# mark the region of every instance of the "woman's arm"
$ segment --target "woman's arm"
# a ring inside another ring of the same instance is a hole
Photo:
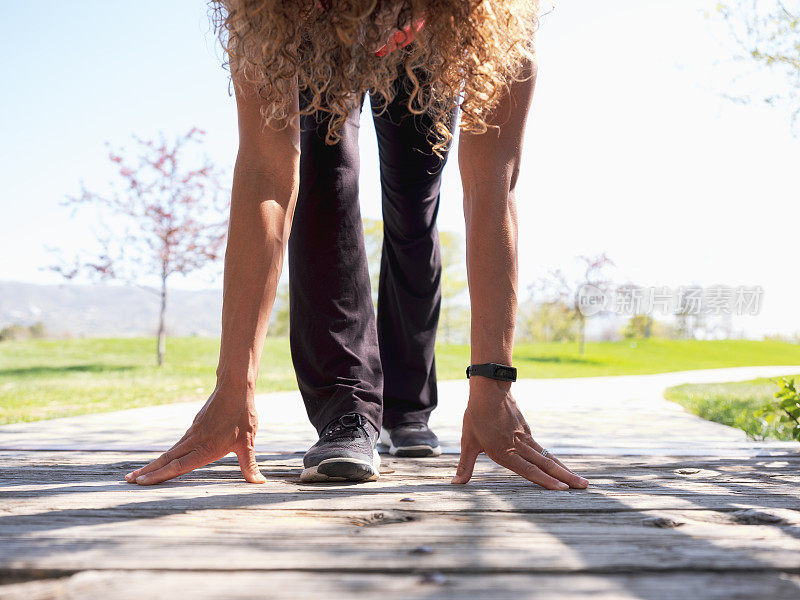
[[[513,83],[508,94],[502,99],[489,124],[499,126],[479,135],[462,134],[459,145],[459,164],[464,192],[464,210],[466,225],[467,266],[471,305],[471,363],[476,364],[490,362],[511,365],[517,304],[517,224],[515,188],[519,172],[524,130],[535,86],[536,64],[532,61],[526,69],[527,80]],[[483,451],[499,464],[544,487],[552,489],[584,488],[589,482],[569,471],[559,460],[540,455],[542,448],[533,438],[530,430],[510,393],[511,383],[475,376],[470,378],[470,396],[463,423],[461,457],[453,483],[466,483],[470,479],[477,456]]]
[[[254,451],[254,441],[258,421],[254,403],[254,393],[264,341],[280,275],[297,195],[299,176],[299,125],[296,119],[283,130],[275,130],[264,126],[257,95],[252,89],[235,85],[239,127],[239,148],[234,172],[228,237],[225,258],[221,346],[215,389],[187,432],[173,447],[156,460],[125,476],[128,482],[146,485],[158,483],[181,475],[235,452],[244,478],[250,483],[263,483],[265,479],[258,469]]]
[[[244,93],[236,86],[236,93],[239,123],[239,148],[234,172],[228,240],[225,257],[221,348],[217,376],[217,386],[251,392],[256,384],[265,335],[275,297],[291,226],[299,179],[299,125],[297,120],[282,130],[275,130],[264,126],[255,93],[247,88]]]

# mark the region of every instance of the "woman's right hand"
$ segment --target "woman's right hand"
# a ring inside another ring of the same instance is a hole
[[[251,483],[265,483],[255,458],[254,443],[258,420],[254,404],[253,387],[244,383],[256,381],[263,345],[280,275],[299,186],[300,132],[298,94],[293,94],[294,104],[287,107],[288,113],[295,115],[287,127],[277,128],[265,126],[263,116],[264,102],[258,89],[239,72],[233,72],[233,77],[239,123],[239,147],[233,177],[229,226],[225,257],[220,360],[216,373],[226,375],[226,379],[218,379],[216,388],[183,437],[158,459],[125,476],[126,482],[151,485],[174,478],[215,461],[232,452],[236,453],[244,479]]]
[[[265,483],[266,479],[259,470],[254,451],[254,443],[258,422],[252,391],[232,391],[218,386],[198,413],[189,429],[179,441],[157,459],[125,476],[126,482],[149,486],[177,477],[213,462],[233,451],[237,456],[242,474],[248,483]]]

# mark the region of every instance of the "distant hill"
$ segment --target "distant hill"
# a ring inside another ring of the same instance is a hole
[[[155,335],[158,323],[159,301],[157,294],[139,287],[112,285],[40,285],[16,282],[0,281],[0,328],[17,323],[26,326],[42,320],[49,335],[92,336],[120,336]],[[170,289],[168,298],[167,329],[169,335],[194,335],[215,337],[219,335],[222,299],[222,289],[193,291]]]

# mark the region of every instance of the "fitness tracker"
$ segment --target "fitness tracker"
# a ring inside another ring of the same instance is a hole
[[[484,364],[469,365],[466,370],[466,374],[468,379],[472,376],[481,376],[497,380],[515,382],[517,378],[517,369],[513,367],[494,363],[486,363]]]

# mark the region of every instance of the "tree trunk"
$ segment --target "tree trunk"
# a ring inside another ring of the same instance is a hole
[[[161,301],[159,325],[157,339],[157,364],[160,368],[164,362],[166,347],[166,323],[165,319],[166,315],[166,302],[167,298],[166,277],[162,275],[161,297]]]
[[[585,351],[585,319],[582,315],[579,319],[579,354],[583,355]]]

